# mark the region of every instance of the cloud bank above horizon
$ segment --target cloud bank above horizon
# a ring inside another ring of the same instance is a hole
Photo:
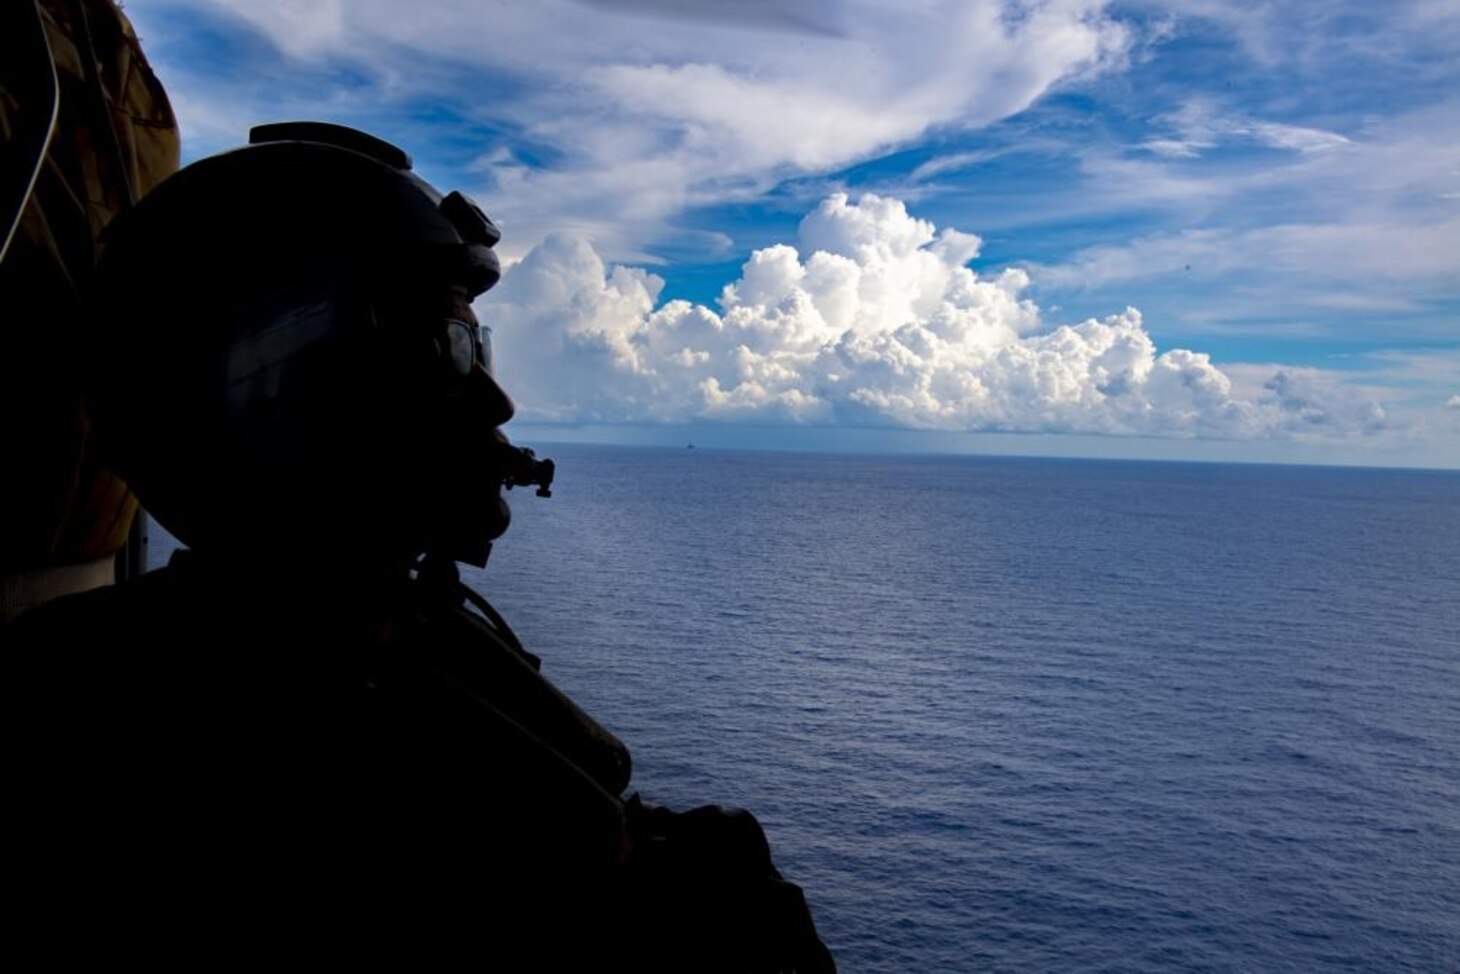
[[[1158,350],[1136,308],[1071,325],[1049,325],[1025,292],[1030,282],[1023,270],[1008,269],[985,279],[966,265],[979,254],[980,237],[911,216],[900,200],[865,193],[856,203],[843,193],[830,195],[801,221],[796,243],[758,248],[720,295],[718,310],[679,299],[660,303],[663,280],[640,268],[606,265],[586,237],[552,234],[507,272],[501,285],[478,303],[495,333],[499,360],[528,420],[567,422],[651,422],[719,421],[969,431],[1050,432],[1222,439],[1340,439],[1378,434],[1394,428],[1379,402],[1313,369],[1274,369],[1255,395],[1244,395],[1205,353],[1184,349]]]

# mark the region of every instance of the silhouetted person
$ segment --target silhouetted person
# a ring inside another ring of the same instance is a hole
[[[470,301],[498,280],[497,228],[461,193],[442,195],[415,176],[401,150],[348,128],[299,123],[255,129],[250,146],[192,164],[160,186],[110,231],[91,306],[90,410],[104,455],[160,523],[188,546],[168,567],[123,586],[53,601],[23,617],[10,633],[12,711],[21,717],[22,884],[33,893],[26,922],[63,953],[187,962],[233,956],[374,957],[389,948],[416,960],[457,954],[493,969],[830,970],[798,888],[779,879],[753,817],[709,807],[680,815],[621,798],[630,778],[628,750],[550,684],[489,604],[458,584],[455,562],[481,564],[508,522],[502,487],[551,482],[551,468],[498,433],[514,408],[491,374],[489,334],[476,323]]]

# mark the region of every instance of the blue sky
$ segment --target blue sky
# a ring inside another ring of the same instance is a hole
[[[314,117],[362,127],[407,148],[428,180],[470,193],[502,224],[509,275],[478,307],[495,328],[504,380],[522,405],[515,436],[707,443],[1460,466],[1460,1],[1296,4],[1247,0],[964,2],[549,0],[537,3],[238,0],[137,0],[126,9],[178,110],[188,159],[240,144],[255,122]]]

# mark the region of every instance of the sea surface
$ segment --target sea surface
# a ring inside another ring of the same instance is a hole
[[[466,573],[543,659],[543,670],[633,748],[636,787],[647,799],[683,808],[708,803],[747,806],[763,821],[782,871],[805,888],[821,931],[845,973],[969,971],[1460,971],[1460,474],[1422,471],[958,457],[885,457],[554,445],[560,475],[552,500],[513,491],[514,522],[485,571]]]
[[[514,524],[473,584],[491,597],[557,682],[632,746],[637,787],[647,799],[682,807],[712,802],[745,806],[761,817],[783,871],[806,889],[820,928],[844,971],[1460,971],[1460,474],[1418,471],[988,458],[916,458],[563,446],[545,449],[561,470],[551,501],[513,492]]]

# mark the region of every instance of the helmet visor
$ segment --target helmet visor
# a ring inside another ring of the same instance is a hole
[[[464,378],[470,374],[475,364],[480,363],[488,374],[493,374],[493,360],[490,328],[458,319],[447,319],[445,323],[447,338],[445,350],[446,363],[451,372],[459,377]]]

